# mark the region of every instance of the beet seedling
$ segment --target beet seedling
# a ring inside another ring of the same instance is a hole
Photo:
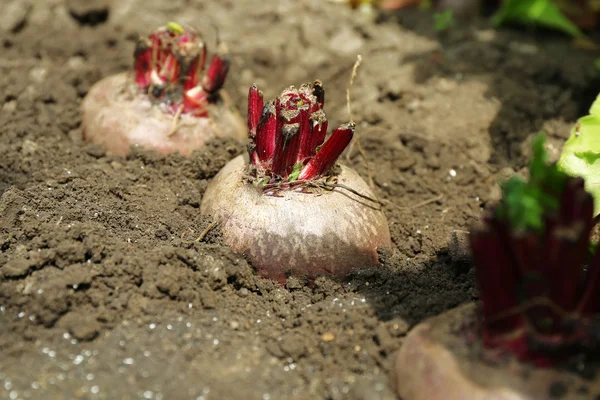
[[[600,253],[596,253],[588,262],[590,232],[593,226],[593,197],[584,190],[583,179],[570,177],[553,165],[546,165],[546,154],[543,148],[543,136],[534,141],[534,157],[527,182],[515,177],[505,183],[503,200],[492,215],[486,218],[482,228],[471,232],[470,238],[476,273],[481,295],[484,321],[483,337],[485,346],[503,349],[513,353],[519,358],[541,365],[552,365],[562,360],[576,349],[595,350],[600,343],[600,325],[597,319],[600,309]]]
[[[323,108],[325,97],[322,82],[316,82],[286,89],[276,99],[265,103],[261,93],[255,85],[250,88],[248,98],[249,162],[240,156],[226,165],[209,185],[202,202],[201,211],[203,215],[211,215],[219,224],[225,241],[237,252],[244,254],[263,275],[283,282],[290,275],[315,276],[325,274],[342,277],[353,267],[378,265],[377,248],[390,247],[391,243],[387,221],[368,186],[356,172],[345,166],[335,167],[336,161],[353,137],[355,126],[352,122],[340,126],[325,140],[328,124]]]
[[[584,190],[583,179],[570,177],[553,165],[548,165],[543,139],[541,135],[534,140],[533,156],[527,181],[514,177],[504,184],[502,201],[489,211],[482,224],[470,232],[469,238],[476,279],[479,289],[480,304],[465,304],[424,321],[411,330],[404,340],[395,362],[396,387],[401,398],[408,400],[486,399],[540,400],[561,397],[555,394],[562,391],[565,399],[586,399],[600,391],[599,381],[586,379],[565,367],[575,361],[578,369],[599,352],[600,340],[600,251],[589,258],[589,238],[593,223],[593,198]],[[589,392],[578,392],[581,387],[589,387]]]
[[[223,100],[221,90],[229,69],[228,51],[223,43],[218,43],[217,50],[207,65],[207,48],[197,31],[172,22],[152,32],[148,37],[141,37],[137,42],[134,54],[134,74],[124,73],[106,78],[94,85],[82,103],[84,136],[86,140],[101,145],[114,154],[125,155],[131,145],[139,145],[166,153],[177,151],[185,155],[203,146],[208,141],[217,137],[233,137],[241,139],[245,136],[243,123],[239,117]]]

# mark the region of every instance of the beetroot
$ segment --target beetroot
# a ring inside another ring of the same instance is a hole
[[[220,44],[207,69],[206,75],[202,76],[207,56],[206,45],[195,31],[170,22],[166,27],[159,28],[148,37],[140,38],[135,49],[134,58],[135,73],[126,72],[106,78],[95,84],[82,102],[84,139],[102,146],[113,154],[125,155],[133,144],[157,150],[164,154],[176,151],[188,156],[193,150],[203,147],[206,142],[217,137],[232,137],[243,140],[246,134],[243,122],[237,113],[224,101],[220,91],[229,68],[229,62],[226,46]]]
[[[503,198],[486,216],[482,224],[470,232],[469,239],[481,301],[480,307],[470,306],[448,312],[424,322],[412,331],[405,340],[396,361],[398,390],[404,400],[431,399],[536,399],[559,398],[552,395],[553,382],[568,382],[577,388],[584,380],[566,371],[566,366],[578,364],[578,369],[585,367],[586,360],[598,359],[600,352],[600,251],[590,254],[590,237],[593,225],[594,200],[585,190],[583,179],[568,176],[554,165],[548,165],[542,135],[533,141],[533,157],[527,181],[515,176],[503,185]],[[570,393],[563,398],[591,398]],[[419,369],[405,368],[411,364],[420,365]],[[596,379],[596,390],[600,384]]]
[[[209,185],[202,202],[201,211],[203,215],[211,215],[220,226],[225,242],[237,252],[244,254],[263,275],[281,281],[292,275],[313,277],[324,274],[343,277],[354,267],[378,265],[377,249],[391,246],[388,224],[370,188],[356,172],[345,166],[335,167],[336,161],[353,137],[355,125],[349,122],[338,127],[326,142],[327,119],[323,110],[324,92],[321,82],[317,81],[313,84],[306,84],[297,89],[292,86],[284,91],[277,99],[264,104],[262,95],[255,86],[250,88],[248,106],[249,162],[241,155],[225,166]]]

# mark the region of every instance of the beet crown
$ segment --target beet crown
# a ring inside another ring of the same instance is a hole
[[[600,331],[594,320],[600,310],[600,251],[588,261],[590,244],[589,238],[593,225],[593,197],[585,191],[583,179],[569,177],[552,165],[548,165],[543,136],[539,136],[534,141],[530,175],[527,181],[514,177],[504,184],[502,201],[485,219],[482,227],[472,232],[470,236],[484,319],[483,333],[485,346],[507,349],[521,359],[544,365],[557,363],[575,349],[592,350],[600,343]]]
[[[217,52],[212,58],[205,75],[203,76],[207,55],[206,45],[196,31],[171,21],[167,26],[159,28],[147,37],[141,37],[136,45],[135,54],[135,81],[148,95],[158,103],[166,104],[166,110],[175,113],[188,113],[198,116],[207,116],[206,104],[214,101],[219,90],[223,86],[229,67],[229,60],[226,47],[222,43],[218,43]]]
[[[352,122],[340,125],[324,144],[328,123],[323,109],[325,94],[322,83],[318,80],[311,84],[304,84],[298,89],[292,86],[284,90],[279,97],[264,104],[262,94],[255,85],[250,88],[248,98],[248,129],[251,142],[249,146],[250,160],[255,175],[262,183],[272,183],[314,180],[327,174],[353,137],[355,126]]]

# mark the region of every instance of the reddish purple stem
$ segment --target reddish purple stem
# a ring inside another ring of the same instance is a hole
[[[328,172],[333,166],[338,158],[342,153],[350,142],[353,136],[355,128],[355,124],[351,122],[339,126],[332,134],[330,138],[325,142],[314,158],[312,158],[302,170],[298,178],[300,180],[309,180]]]

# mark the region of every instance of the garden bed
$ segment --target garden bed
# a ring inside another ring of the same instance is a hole
[[[249,1],[122,0],[109,7],[105,1],[60,1],[32,2],[13,0],[11,13],[0,14],[0,340],[0,398],[62,399],[395,399],[390,376],[394,353],[411,327],[426,318],[476,298],[471,271],[451,261],[446,239],[454,229],[468,229],[488,203],[500,198],[497,182],[524,166],[530,136],[543,129],[556,156],[576,117],[585,114],[598,89],[592,55],[574,49],[569,40],[555,34],[492,30],[484,19],[435,34],[430,14],[420,10],[406,11],[372,22],[358,12],[319,0],[267,2]],[[247,90],[256,82],[270,99],[288,85],[321,79],[327,90],[327,112],[331,127],[348,120],[345,93],[357,53],[364,58],[352,91],[353,115],[369,168],[355,147],[344,161],[371,181],[389,219],[394,249],[381,253],[382,266],[354,272],[344,282],[322,277],[309,284],[293,277],[283,286],[255,275],[251,266],[222,243],[216,228],[200,242],[192,242],[210,222],[200,218],[199,203],[210,179],[231,159],[246,149],[234,141],[215,142],[188,158],[135,148],[126,158],[112,156],[81,140],[79,103],[94,82],[110,74],[129,70],[136,37],[171,20],[192,24],[204,33],[209,49],[214,48],[215,24],[232,53],[231,73],[224,87],[245,118]]]

